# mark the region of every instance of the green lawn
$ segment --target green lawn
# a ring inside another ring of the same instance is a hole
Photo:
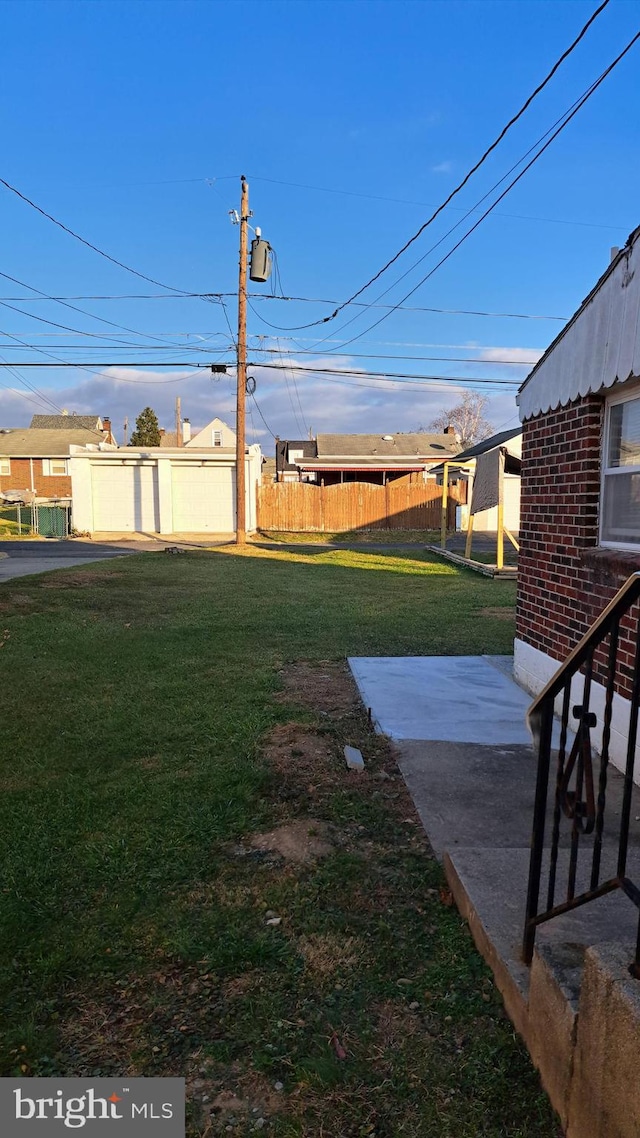
[[[440,531],[429,530],[380,529],[358,530],[323,533],[307,531],[284,532],[278,531],[258,531],[255,541],[272,541],[279,544],[306,544],[329,545],[337,544],[396,545],[425,545],[440,541]]]
[[[1,1074],[184,1074],[189,1081],[189,1137],[252,1133],[259,1117],[271,1135],[397,1138],[553,1138],[558,1126],[460,917],[450,905],[440,868],[428,851],[386,741],[370,731],[364,711],[352,699],[345,654],[509,653],[512,642],[514,589],[420,553],[238,551],[228,548],[173,557],[148,554],[8,583],[0,588],[0,662],[3,671],[2,834],[3,891],[0,912]],[[274,840],[255,838],[280,828],[326,844],[322,854],[302,864],[274,851]],[[347,774],[340,751],[346,742],[361,747],[367,758],[367,774]]]

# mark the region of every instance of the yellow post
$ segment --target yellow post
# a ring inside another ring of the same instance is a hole
[[[469,515],[465,551],[465,557],[470,560],[471,557],[473,522],[473,515],[469,511]]]
[[[504,524],[503,520],[504,508],[501,501],[497,506],[498,517],[497,546],[496,569],[501,570],[504,564]]]
[[[449,464],[445,461],[443,468],[442,510],[441,515],[441,548],[446,549],[447,520],[448,481]]]

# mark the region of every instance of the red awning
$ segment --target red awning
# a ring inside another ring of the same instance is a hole
[[[302,471],[329,472],[341,473],[341,471],[358,472],[364,472],[368,471],[379,472],[391,471],[396,472],[420,472],[425,470],[425,463],[416,466],[400,465],[381,465],[377,466],[367,465],[358,466],[348,465],[321,465],[306,463],[297,464]]]

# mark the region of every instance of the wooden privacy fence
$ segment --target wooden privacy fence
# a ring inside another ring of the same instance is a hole
[[[358,529],[439,529],[441,521],[442,488],[433,483],[413,484],[403,482],[389,483],[385,486],[353,482],[327,486],[298,482],[285,482],[258,486],[258,512],[257,523],[259,529],[289,532],[341,532]],[[458,499],[456,488],[450,488],[447,515],[447,528],[455,528],[455,512]]]

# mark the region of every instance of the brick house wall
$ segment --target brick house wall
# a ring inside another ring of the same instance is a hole
[[[521,520],[516,625],[516,637],[559,662],[564,660],[632,572],[640,569],[640,553],[598,548],[601,454],[605,404],[603,397],[592,395],[523,423]],[[622,626],[620,643],[617,691],[629,698],[632,660],[630,641]],[[604,681],[604,652],[595,661],[594,678]]]
[[[33,458],[33,476],[36,493],[39,497],[71,497],[71,476],[51,476],[43,474],[42,458]],[[0,490],[18,490],[31,489],[31,471],[29,458],[10,458],[11,474],[0,476]]]

